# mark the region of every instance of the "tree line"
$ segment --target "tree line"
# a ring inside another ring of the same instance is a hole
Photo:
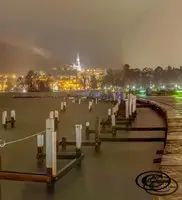
[[[136,68],[132,68],[127,64],[126,64],[120,69],[108,69],[106,74],[101,78],[98,80],[93,74],[90,78],[90,88],[95,89],[99,86],[103,87],[109,85],[123,87],[123,88],[127,86],[128,85],[135,85],[140,86],[147,87],[151,84],[160,85],[158,84],[165,83],[173,83],[177,84],[181,82],[182,82],[182,66],[179,68],[177,68],[170,66],[163,68],[159,66],[153,69],[149,67],[146,67],[142,69]],[[41,75],[37,72],[30,70],[25,77],[26,78],[19,77],[16,82],[20,85],[24,85],[28,86],[28,91],[50,91],[50,87],[49,86],[52,81],[54,81],[50,78],[53,76],[49,75],[45,75],[45,80],[39,80]],[[85,84],[86,79],[83,78],[81,82],[84,86]]]
[[[155,68],[146,67],[142,69],[136,68],[132,68],[127,64],[125,64],[122,68],[117,70],[109,69],[108,68],[107,73],[103,78],[103,85],[114,85],[124,87],[127,85],[135,85],[133,84],[140,85],[146,87],[150,85],[151,84],[155,84],[157,85],[161,83],[180,83],[182,80],[182,67],[178,68],[173,67],[169,66],[165,68],[158,66]]]

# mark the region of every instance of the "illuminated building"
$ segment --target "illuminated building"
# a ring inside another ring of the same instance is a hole
[[[82,71],[80,60],[79,54],[77,54],[77,56],[76,63],[73,64],[73,68],[78,71]]]
[[[88,68],[90,69],[86,69],[85,68],[84,73],[86,76],[90,76],[95,75],[96,78],[98,79],[106,75],[106,70],[101,68]]]

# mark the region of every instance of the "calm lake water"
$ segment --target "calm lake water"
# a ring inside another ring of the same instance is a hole
[[[81,170],[74,169],[58,182],[56,184],[54,195],[49,196],[46,192],[46,186],[43,184],[6,181],[1,180],[1,190],[2,188],[1,200],[49,200],[100,200],[102,199],[107,200],[115,199],[128,200],[150,200],[153,198],[135,185],[135,177],[140,173],[148,170],[157,169],[157,165],[152,163],[157,149],[162,149],[163,143],[154,143],[102,143],[100,155],[95,154],[92,147],[82,149],[85,155]],[[59,110],[61,99],[59,98],[25,99],[13,99],[9,94],[0,95],[0,111],[15,109],[17,121],[16,128],[5,130],[0,126],[0,137],[8,141],[20,138],[45,130],[45,121],[51,110]],[[70,139],[74,139],[74,125],[78,123],[84,125],[86,121],[90,121],[92,127],[94,125],[96,116],[107,117],[107,109],[111,107],[111,104],[101,103],[94,105],[92,113],[88,112],[88,104],[84,103],[80,105],[71,103],[71,101],[68,101],[68,108],[65,113],[61,113],[58,133],[59,137],[65,136]],[[8,170],[12,170],[32,172],[38,171],[36,167],[36,137],[28,140],[10,145],[1,149],[2,159],[2,168]],[[164,125],[162,120],[159,116],[147,109],[139,109],[137,118],[132,126],[159,126]],[[143,132],[121,132],[120,137],[155,137],[157,136],[164,137],[164,132]],[[60,160],[57,167],[61,167],[66,163]]]

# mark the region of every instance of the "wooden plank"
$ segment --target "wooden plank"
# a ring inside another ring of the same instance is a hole
[[[164,154],[182,154],[182,140],[180,140],[177,138],[176,138],[172,140],[168,140],[167,138],[166,145],[164,150]],[[180,137],[182,137],[181,135]]]
[[[166,129],[166,127],[127,127],[129,128],[125,127],[116,127],[116,130],[120,130],[123,131],[121,130],[134,131],[165,131]]]
[[[167,140],[170,140],[168,141],[173,140],[181,140],[182,139],[182,135],[181,131],[179,132],[172,132],[168,133],[167,138]]]
[[[182,128],[182,123],[168,123],[168,128]]]
[[[182,128],[178,127],[180,128],[176,127],[170,127],[172,128],[168,128],[168,133],[174,132],[178,132],[182,131]]]
[[[152,200],[182,200],[182,199],[181,195],[179,195],[176,193],[175,193],[172,195],[159,197],[155,197],[155,195]]]
[[[164,142],[165,140],[165,138],[113,138],[105,137],[101,137],[101,141],[104,142]]]
[[[182,182],[182,167],[180,166],[160,166],[160,170],[165,173],[169,175],[170,177],[171,178],[177,181],[178,182]]]
[[[180,118],[170,118],[172,119],[169,118],[167,119],[168,123],[182,123],[182,119]]]
[[[169,165],[173,166],[171,165],[175,166],[177,165],[182,167],[182,154],[165,154],[167,155],[163,155],[162,158],[161,167],[162,165],[171,166]]]
[[[47,183],[51,181],[52,177],[49,176],[44,174],[32,173],[19,172],[7,171],[0,171],[0,179],[6,180],[19,181],[37,182]]]
[[[153,196],[152,200],[182,200],[182,182],[178,182],[178,188],[176,192],[170,195],[162,196]]]

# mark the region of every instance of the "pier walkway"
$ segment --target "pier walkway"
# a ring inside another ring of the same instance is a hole
[[[160,165],[159,167],[162,172],[164,172],[169,175],[172,179],[176,180],[178,184],[178,188],[176,192],[168,196],[159,197],[155,197],[152,199],[157,200],[181,200],[182,198],[182,100],[181,98],[169,97],[149,97],[150,100],[153,100],[159,103],[161,107],[165,107],[164,108],[167,112],[168,127],[168,131],[166,140],[166,144]]]

